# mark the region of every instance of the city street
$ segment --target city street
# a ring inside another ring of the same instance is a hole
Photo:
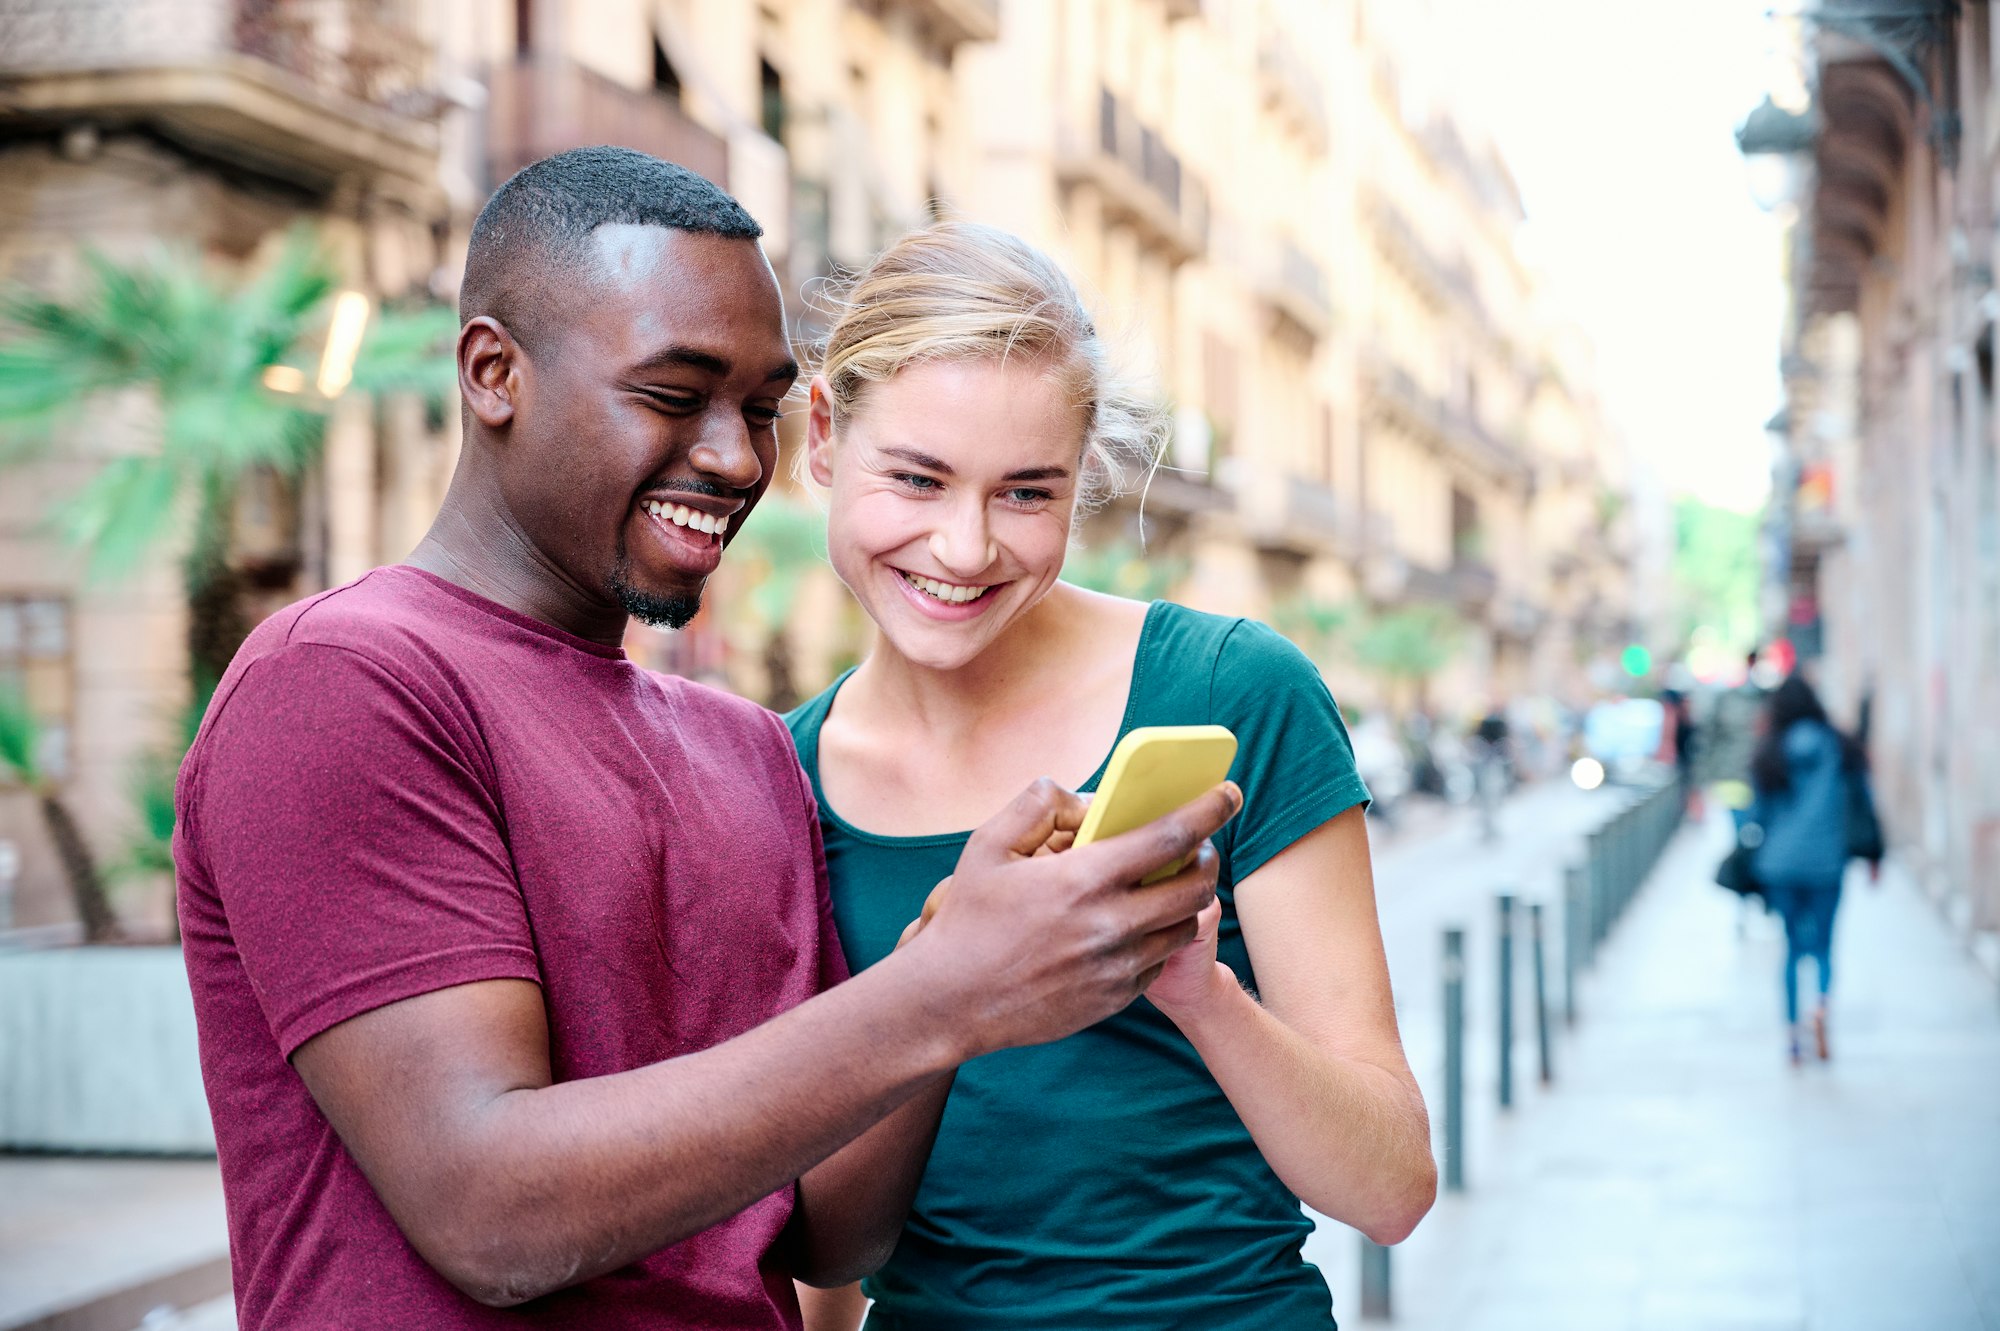
[[[1718,820],[1681,834],[1605,946],[1579,992],[1579,1026],[1557,1041],[1553,1090],[1535,1086],[1531,1020],[1519,1021],[1515,1109],[1504,1117],[1495,1109],[1493,889],[1504,882],[1544,895],[1604,801],[1551,782],[1509,803],[1504,844],[1487,853],[1465,821],[1379,850],[1378,882],[1404,1034],[1436,1124],[1441,1124],[1438,932],[1447,922],[1468,925],[1467,1193],[1446,1197],[1393,1259],[1394,1325],[1443,1331],[1603,1331],[1701,1328],[1729,1331],[1904,1327],[1951,1331],[2000,1329],[2000,1016],[1990,979],[1973,965],[1930,905],[1892,868],[1877,891],[1852,873],[1836,938],[1833,1062],[1793,1069],[1784,1060],[1776,973],[1783,942],[1775,920],[1744,915],[1708,877],[1727,842]],[[1359,1324],[1358,1236],[1325,1221],[1308,1254],[1328,1272],[1342,1324]]]
[[[1495,892],[1504,885],[1550,905],[1550,999],[1560,998],[1559,869],[1622,796],[1550,780],[1513,796],[1502,810],[1499,841],[1486,845],[1470,812],[1421,807],[1375,843],[1379,898],[1407,1047],[1442,1132],[1441,929],[1467,928],[1467,1193],[1444,1197],[1413,1238],[1393,1252],[1394,1325],[1443,1331],[1870,1328],[2000,1329],[2000,1122],[2000,1013],[1991,988],[1915,890],[1892,870],[1877,891],[1854,876],[1839,929],[1833,1063],[1792,1070],[1783,1059],[1775,974],[1781,942],[1773,921],[1745,914],[1707,879],[1724,835],[1716,823],[1680,835],[1580,986],[1578,1028],[1557,1033],[1555,1086],[1538,1087],[1524,922],[1519,937],[1515,1110],[1495,1109]],[[218,1190],[210,1163],[0,1159],[0,1327],[15,1328],[132,1285],[198,1290],[225,1247]],[[1327,1271],[1342,1324],[1359,1324],[1358,1236],[1325,1221],[1307,1253]],[[207,1300],[180,1316],[156,1316],[146,1331],[222,1331],[234,1325],[227,1299]]]

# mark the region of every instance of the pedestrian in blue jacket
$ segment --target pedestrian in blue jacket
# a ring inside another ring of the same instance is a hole
[[[1846,863],[1850,856],[1851,798],[1869,799],[1863,753],[1832,726],[1817,695],[1803,677],[1795,673],[1774,691],[1767,705],[1767,722],[1750,764],[1754,798],[1750,820],[1762,828],[1763,838],[1753,857],[1753,874],[1786,927],[1787,951],[1782,973],[1790,1057],[1799,1062],[1802,1046],[1797,966],[1805,956],[1815,960],[1819,997],[1810,1022],[1817,1056],[1828,1059],[1827,1000],[1830,987],[1832,934]]]

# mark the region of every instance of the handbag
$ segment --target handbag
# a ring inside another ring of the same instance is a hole
[[[1754,875],[1754,855],[1763,840],[1763,830],[1760,824],[1746,821],[1738,830],[1735,844],[1716,870],[1715,881],[1724,888],[1741,896],[1762,896],[1764,888]]]
[[[1845,809],[1846,847],[1848,857],[1877,862],[1885,856],[1885,839],[1865,772],[1855,768],[1845,774]]]

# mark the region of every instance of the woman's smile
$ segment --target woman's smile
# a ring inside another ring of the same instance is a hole
[[[891,567],[891,571],[906,600],[925,616],[943,622],[962,622],[982,616],[997,598],[996,593],[1006,583],[984,584],[967,584],[950,582]]]

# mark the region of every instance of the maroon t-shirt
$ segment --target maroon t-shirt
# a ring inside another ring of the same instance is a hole
[[[800,1315],[776,1242],[794,1210],[795,1188],[782,1189],[720,1225],[625,1268],[509,1310],[487,1309],[451,1287],[410,1246],[288,1062],[296,1047],[337,1023],[384,1004],[460,983],[513,977],[540,984],[547,1008],[553,1072],[559,1082],[612,1074],[703,1049],[737,1036],[845,978],[831,919],[813,801],[782,721],[749,702],[636,667],[625,658],[409,567],[389,567],[284,610],[254,631],[226,675],[180,775],[176,840],[181,922],[225,1190],[240,1325],[263,1328],[792,1328]]]

